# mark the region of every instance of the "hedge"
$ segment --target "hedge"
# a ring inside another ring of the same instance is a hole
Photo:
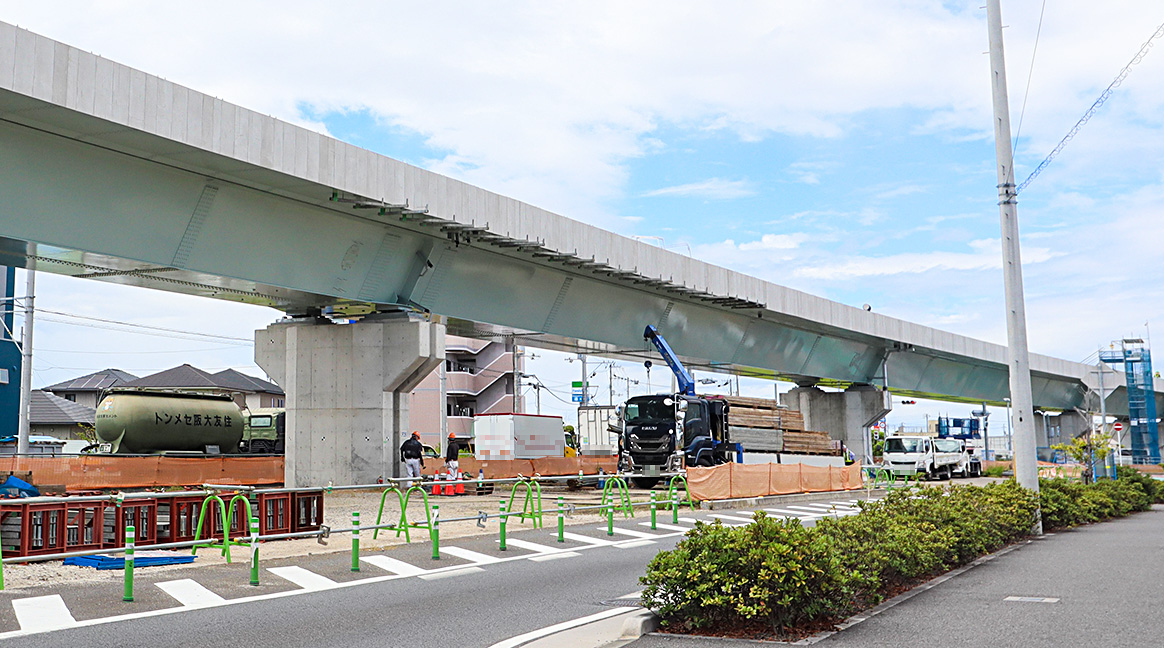
[[[1036,519],[1036,497],[1013,480],[982,486],[958,486],[946,490],[927,488],[894,491],[878,501],[861,503],[862,511],[854,516],[821,519],[813,528],[804,528],[798,519],[772,518],[756,512],[753,524],[737,527],[700,523],[672,550],[660,552],[648,566],[642,596],[643,605],[657,611],[669,631],[726,631],[735,627],[764,625],[778,636],[791,627],[843,618],[877,603],[916,582],[960,566],[1028,535]],[[1153,502],[1164,501],[1164,484],[1130,470],[1121,470],[1120,479],[1085,486],[1060,479],[1040,481],[1044,527],[1051,530],[1148,509]]]

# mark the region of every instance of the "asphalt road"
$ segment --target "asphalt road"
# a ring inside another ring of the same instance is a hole
[[[962,573],[883,612],[819,642],[820,646],[884,647],[910,645],[1021,647],[1028,648],[1070,646],[1160,646],[1164,637],[1164,617],[1159,613],[1161,585],[1164,580],[1164,507],[1156,506],[1152,511],[1117,520],[1048,535]],[[647,636],[629,645],[634,648],[699,647],[717,648],[744,643]]]

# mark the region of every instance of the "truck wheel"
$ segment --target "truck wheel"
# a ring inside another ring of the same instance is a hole
[[[651,489],[661,480],[656,477],[633,477],[632,480],[633,484],[638,488],[643,489]]]

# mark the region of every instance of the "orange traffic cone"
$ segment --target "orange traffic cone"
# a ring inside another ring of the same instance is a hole
[[[454,486],[451,484],[446,484],[444,487],[444,495],[450,496],[454,494]],[[452,478],[452,473],[446,472],[442,477],[443,480],[450,481]]]
[[[463,481],[465,476],[459,470],[456,479],[458,483],[455,486],[455,494],[460,495],[465,493],[465,489]]]
[[[443,479],[443,475],[438,473],[434,473],[433,477],[433,481],[431,489],[431,493],[433,496],[442,494],[442,487],[439,481]]]

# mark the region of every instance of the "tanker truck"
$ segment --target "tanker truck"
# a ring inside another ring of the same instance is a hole
[[[244,426],[242,411],[229,395],[166,391],[116,390],[109,393],[98,405],[95,422],[96,432],[103,452],[126,454],[198,453],[214,454],[239,452]]]

